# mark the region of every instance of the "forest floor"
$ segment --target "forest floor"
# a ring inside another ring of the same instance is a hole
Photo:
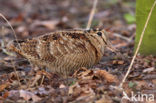
[[[121,2],[114,0],[99,0],[94,20],[93,19],[92,27],[98,27],[103,28],[110,32],[109,38],[115,48],[118,49],[122,56],[115,54],[108,50],[106,50],[102,60],[96,65],[92,68],[81,68],[66,80],[62,78],[56,74],[50,73],[31,66],[29,62],[25,59],[20,57],[14,57],[7,55],[4,51],[2,47],[9,41],[15,39],[12,31],[6,22],[1,18],[0,19],[0,90],[0,103],[30,103],[34,102],[41,103],[88,103],[121,103],[119,102],[128,103],[140,102],[145,103],[156,103],[156,56],[143,56],[139,54],[137,56],[132,69],[126,81],[123,85],[124,92],[121,90],[117,89],[122,80],[125,75],[129,65],[133,56],[134,43],[134,39],[136,31],[136,26],[135,21],[133,16],[135,13],[135,0],[129,0],[129,2]],[[88,21],[89,14],[91,10],[93,2],[90,2],[90,0],[50,0],[14,0],[10,1],[6,0],[0,0],[0,12],[6,17],[13,27],[17,35],[17,39],[24,39],[38,36],[43,34],[49,32],[65,29],[81,28],[85,28]],[[37,79],[39,79],[35,85],[33,81]],[[129,98],[122,98],[127,95]],[[45,78],[42,80],[43,76]]]

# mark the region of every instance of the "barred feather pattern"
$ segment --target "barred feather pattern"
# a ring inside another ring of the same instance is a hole
[[[37,37],[30,39],[13,41],[7,45],[7,48],[9,48],[9,50],[17,53],[28,59],[29,61],[38,66],[47,68],[53,72],[58,73],[63,75],[72,73],[77,69],[81,67],[91,67],[100,61],[104,53],[104,50],[108,42],[107,33],[105,30],[93,29],[95,30],[90,29],[92,30],[73,30],[59,31],[50,33]],[[18,43],[20,47],[18,47],[17,43]]]

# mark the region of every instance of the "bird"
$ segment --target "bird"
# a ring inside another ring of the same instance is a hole
[[[73,73],[78,69],[82,67],[90,68],[91,67],[98,63],[102,58],[105,52],[104,52],[107,47],[113,50],[113,48],[108,38],[108,32],[103,29],[95,28],[96,29],[80,30],[76,29],[70,30],[63,30],[49,33],[36,37],[23,40],[14,40],[9,42],[6,47],[10,51],[20,55],[25,58],[29,60],[32,64],[36,65],[42,68],[47,68],[52,72],[57,73],[61,75],[68,75]]]

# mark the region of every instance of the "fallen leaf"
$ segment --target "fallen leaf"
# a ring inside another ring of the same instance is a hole
[[[80,86],[77,81],[75,84],[69,87],[68,95],[69,94],[73,94],[75,88],[80,88]]]
[[[5,83],[0,85],[0,91],[2,91],[10,85],[10,83],[8,82]]]
[[[52,90],[47,90],[43,87],[42,87],[38,88],[38,89],[35,93],[35,94],[44,95],[48,95],[51,91]]]
[[[124,64],[124,61],[120,60],[119,59],[118,64],[122,65],[120,64]]]
[[[123,60],[113,60],[112,62],[113,64],[117,64],[121,65],[125,63],[124,62]]]
[[[113,103],[112,99],[108,96],[107,95],[103,95],[101,99],[98,100],[94,103]]]
[[[60,88],[64,88],[67,87],[63,84],[62,84],[58,87]]]
[[[100,78],[105,79],[109,82],[118,82],[118,79],[116,77],[104,70],[98,70],[95,72],[95,76],[100,77]]]
[[[153,82],[152,83],[156,86],[156,79],[155,79],[151,81]]]
[[[148,83],[144,80],[139,80],[141,81],[135,81],[135,86],[136,84],[135,88],[147,88],[148,87]]]
[[[151,68],[147,68],[143,70],[143,73],[149,73],[155,70],[155,68],[153,67],[149,67]]]
[[[3,99],[3,98],[4,97],[0,96],[0,100],[4,100]],[[2,103],[3,103],[3,102],[2,101]],[[0,102],[1,103],[1,101]]]
[[[8,97],[13,99],[16,100],[18,99],[20,95],[19,90],[13,90],[9,91],[8,95],[9,93]]]
[[[88,79],[92,79],[94,73],[93,70],[89,70],[86,68],[83,67],[81,68],[77,71],[74,73],[74,77],[75,77],[79,79],[85,80]]]
[[[46,21],[34,21],[34,23],[29,27],[34,28],[37,26],[44,26],[48,28],[49,29],[55,29],[57,24],[60,22],[57,20],[48,20]]]
[[[3,96],[3,98],[7,98],[9,96],[9,92],[5,92]]]
[[[32,99],[33,102],[37,102],[41,100],[42,99],[33,93],[26,90],[11,90],[11,92],[10,90],[8,94],[10,95],[8,97],[15,99],[19,99],[21,96],[24,100],[28,101]]]
[[[83,67],[80,68],[74,72],[73,76],[76,77],[82,72],[84,72],[88,70],[87,68]]]
[[[21,97],[25,98],[23,99],[27,101],[31,99],[34,101],[32,102],[36,102],[41,100],[41,98],[31,92],[24,90],[20,90],[19,93],[20,93],[20,97]]]
[[[94,93],[93,89],[87,87],[80,90],[84,92],[80,92],[82,93],[78,96],[78,99],[77,97],[75,101],[78,103],[80,102],[85,103],[89,103],[87,102],[91,101],[95,99],[95,91]]]
[[[22,13],[20,14],[16,17],[11,20],[14,24],[16,22],[17,23],[18,22],[22,22],[24,18],[23,14]]]

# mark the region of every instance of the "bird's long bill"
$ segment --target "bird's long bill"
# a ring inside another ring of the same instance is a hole
[[[108,49],[113,52],[116,53],[118,50],[113,47],[110,41],[107,42],[107,47],[106,45],[107,49]]]
[[[107,43],[107,47],[106,45],[107,49],[108,49],[114,53],[119,56],[123,59],[126,59],[124,55],[123,57],[123,53],[122,55],[121,52],[117,49],[113,47],[110,41]]]

